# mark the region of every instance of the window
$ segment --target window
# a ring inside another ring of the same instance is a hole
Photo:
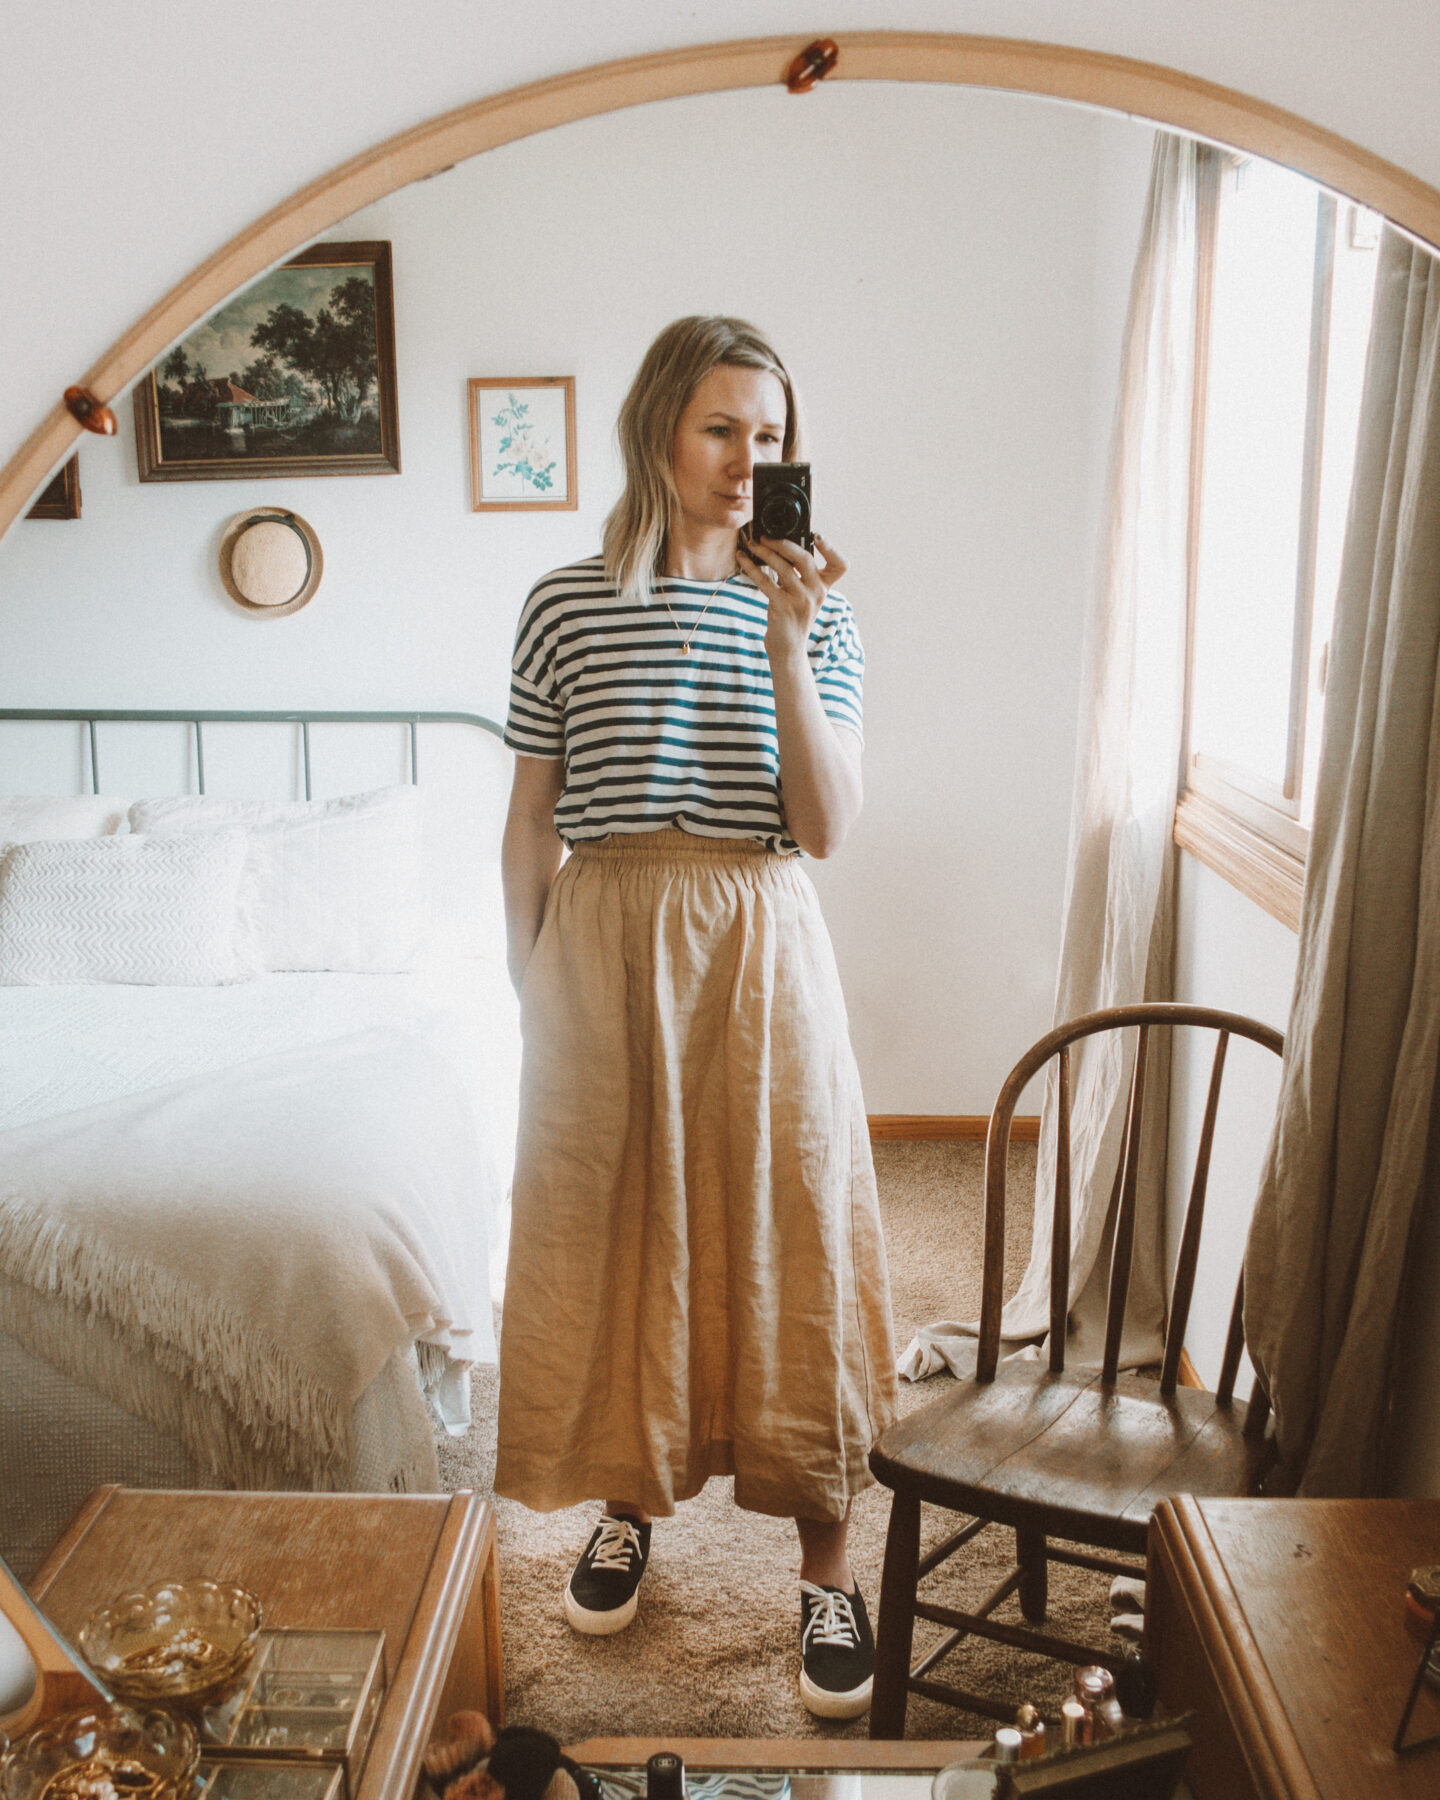
[[[1199,287],[1190,523],[1190,617],[1185,778],[1175,826],[1175,839],[1291,926],[1297,925],[1320,736],[1321,700],[1354,456],[1381,220],[1272,163],[1217,154],[1206,160],[1199,219]]]

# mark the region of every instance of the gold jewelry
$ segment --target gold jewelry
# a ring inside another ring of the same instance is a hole
[[[702,621],[721,589],[738,574],[738,567],[722,578],[712,591],[690,631],[689,636],[682,638],[680,645],[680,654],[686,656],[691,655],[691,645]],[[677,632],[680,633],[680,627],[666,594],[662,589],[661,596]]]

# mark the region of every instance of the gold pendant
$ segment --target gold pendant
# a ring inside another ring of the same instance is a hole
[[[680,648],[680,654],[688,656],[690,653],[690,645],[688,641],[682,641]]]

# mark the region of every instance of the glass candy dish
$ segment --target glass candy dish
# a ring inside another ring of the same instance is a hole
[[[158,1710],[142,1716],[125,1708],[94,1708],[66,1714],[39,1725],[16,1744],[0,1764],[0,1800],[188,1800],[199,1761],[198,1736],[185,1718]]]
[[[215,1705],[240,1684],[252,1659],[262,1622],[261,1605],[253,1593],[234,1585],[198,1579],[163,1583],[124,1594],[89,1616],[79,1631],[79,1645],[85,1657],[118,1697],[135,1704]]]

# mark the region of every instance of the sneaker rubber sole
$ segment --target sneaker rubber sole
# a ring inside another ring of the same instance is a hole
[[[638,1607],[638,1591],[619,1607],[602,1611],[584,1608],[575,1599],[568,1583],[563,1596],[565,1614],[568,1622],[575,1631],[589,1635],[611,1635],[625,1629],[635,1618]]]
[[[862,1684],[846,1692],[838,1692],[820,1687],[812,1682],[802,1667],[799,1679],[800,1691],[803,1704],[815,1716],[833,1719],[850,1719],[862,1715],[871,1705],[872,1678],[867,1678]]]

